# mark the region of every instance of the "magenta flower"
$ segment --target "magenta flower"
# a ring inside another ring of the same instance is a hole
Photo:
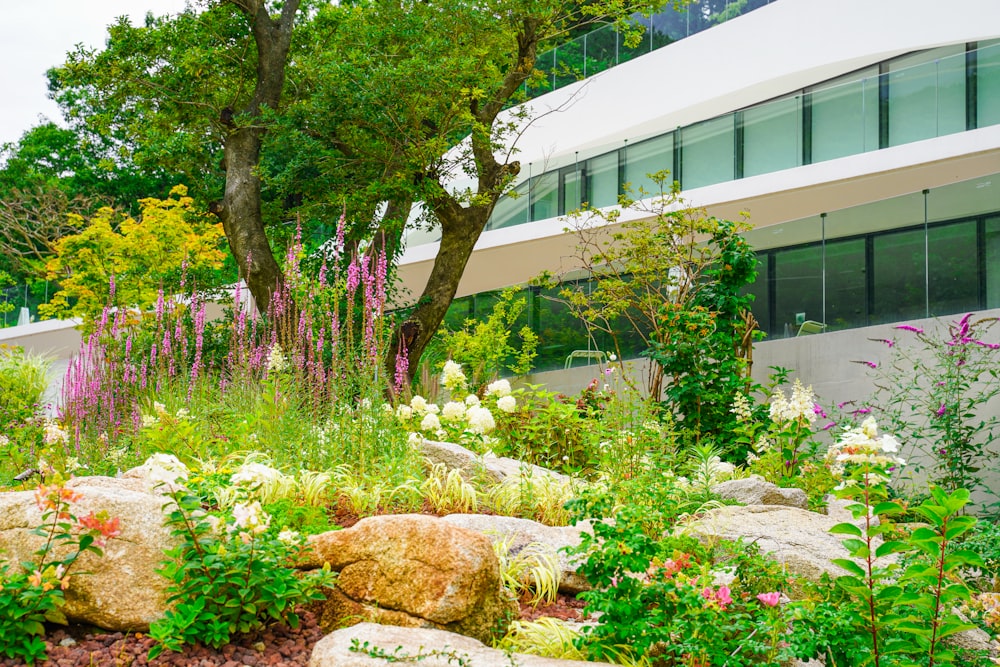
[[[756,596],[759,601],[766,606],[771,607],[775,607],[779,603],[780,597],[780,593],[776,591],[775,592],[765,593],[761,593]]]
[[[904,330],[912,332],[918,334],[924,334],[924,329],[910,325],[899,325],[894,327],[896,329]]]
[[[732,603],[731,591],[728,586],[723,585],[716,591],[709,587],[705,587],[702,592],[702,597],[708,601],[718,603],[720,610],[725,610],[727,606]]]
[[[872,369],[877,369],[878,367],[877,363],[871,361],[863,360],[853,360],[853,363],[856,363],[864,365]]]
[[[943,402],[935,412],[935,415],[939,418],[943,416],[946,412],[947,410],[946,406]]]

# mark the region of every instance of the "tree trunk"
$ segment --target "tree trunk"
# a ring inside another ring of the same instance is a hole
[[[231,109],[223,113],[223,122],[227,128],[224,144],[226,179],[223,201],[212,208],[221,220],[233,255],[260,312],[266,312],[271,306],[272,296],[282,283],[282,272],[274,256],[265,232],[261,208],[261,182],[258,174],[260,153],[265,130],[257,121],[265,108],[276,109],[280,103],[295,16],[301,0],[286,0],[277,19],[270,17],[265,0],[226,0],[240,10],[250,19],[257,52],[256,80],[252,98],[235,115]]]

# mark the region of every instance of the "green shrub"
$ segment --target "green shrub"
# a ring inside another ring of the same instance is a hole
[[[22,348],[0,345],[0,429],[27,423],[40,412],[43,396],[48,384],[47,374],[51,361],[43,356],[25,353]]]

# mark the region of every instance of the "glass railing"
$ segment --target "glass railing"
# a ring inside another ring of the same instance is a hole
[[[774,100],[638,141],[624,141],[620,147],[544,173],[531,175],[531,163],[521,167],[529,177],[499,201],[486,229],[491,230],[564,215],[586,203],[594,207],[614,206],[627,183],[633,196],[641,190],[656,191],[648,174],[667,169],[686,190],[992,125],[1000,123],[1000,39],[967,51],[965,45],[943,47],[897,58]]]
[[[636,15],[631,22],[643,27],[642,40],[632,48],[625,45],[621,33],[612,25],[606,25],[542,53],[536,58],[536,68],[544,73],[544,79],[524,88],[528,98],[534,98],[618,65],[766,5],[776,0],[697,0],[677,10],[671,4],[662,10],[649,16]]]
[[[54,283],[39,283],[31,285],[19,285],[0,287],[0,328],[10,327],[38,320],[38,306],[42,303],[46,303],[48,299],[58,288]]]

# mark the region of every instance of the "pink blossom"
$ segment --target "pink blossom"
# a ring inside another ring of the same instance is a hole
[[[900,325],[893,327],[896,329],[904,330],[912,332],[918,334],[923,334],[924,330],[921,328],[915,327],[911,325]]]
[[[780,593],[776,591],[775,592],[765,593],[761,593],[756,596],[759,601],[766,606],[773,607],[777,605],[780,599]]]
[[[709,587],[704,588],[701,596],[710,602],[717,602],[719,606],[720,610],[725,610],[728,605],[732,603],[731,591],[728,586],[723,585],[716,591]]]

